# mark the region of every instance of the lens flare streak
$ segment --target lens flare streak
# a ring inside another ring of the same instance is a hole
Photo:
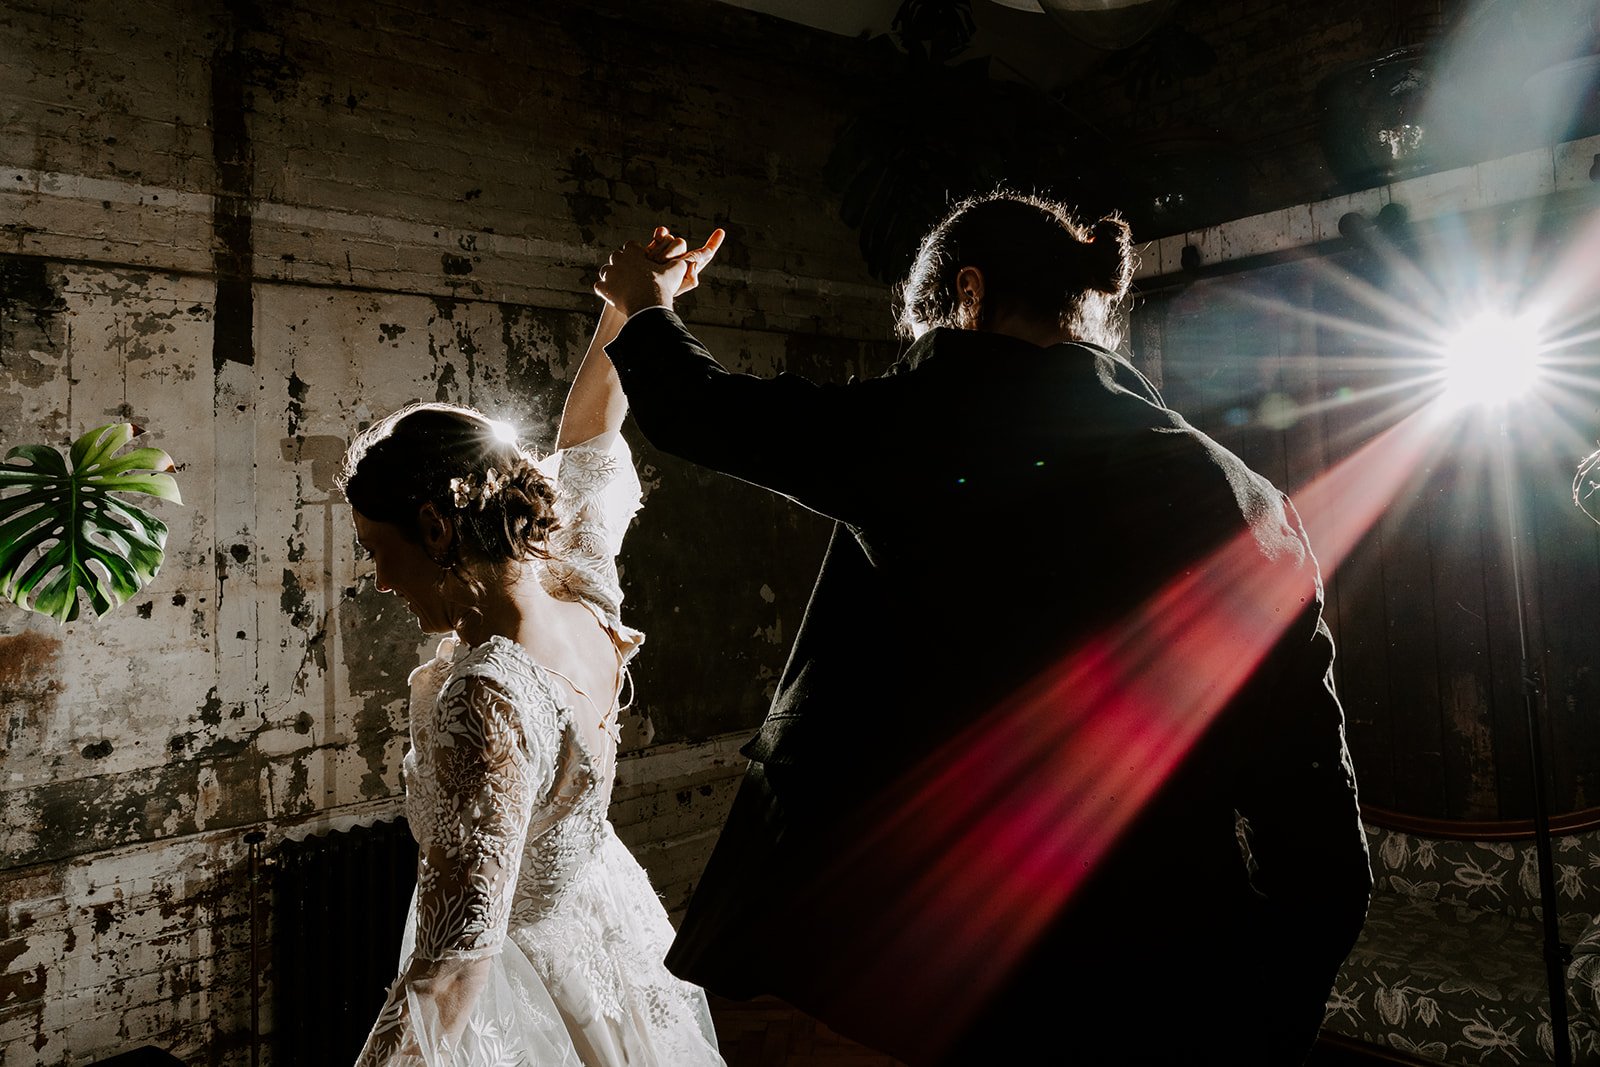
[[[903,926],[888,938],[863,989],[898,988],[941,1005],[945,1032],[928,1034],[933,1047],[956,1031],[1010,973],[1251,674],[1312,594],[1309,569],[1264,565],[1256,542],[1247,533],[1173,581],[1121,625],[1087,643],[906,777],[896,809],[869,838],[868,848],[888,850],[905,868],[923,872],[905,903]],[[1323,566],[1336,567],[1438,441],[1439,417],[1425,408],[1383,434],[1300,492],[1302,515],[1318,533]]]

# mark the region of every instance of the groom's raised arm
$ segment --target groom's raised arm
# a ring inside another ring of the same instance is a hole
[[[630,242],[610,258],[595,290],[629,319],[606,349],[641,429],[654,446],[684,459],[788,495],[816,511],[844,521],[857,521],[884,501],[883,465],[907,447],[900,425],[905,396],[917,387],[903,379],[879,379],[842,386],[819,385],[789,374],[770,379],[728,372],[688,330],[672,309],[673,298],[692,287],[720,244],[720,230],[701,249],[664,261],[650,257],[644,247]]]
[[[884,461],[906,445],[894,432],[905,397],[915,386],[900,379],[878,379],[842,385],[818,384],[788,373],[769,379],[727,371],[669,308],[655,307],[635,313],[607,348],[640,429],[657,448],[690,461],[788,495],[809,508],[847,522],[859,520],[888,495],[881,474]]]

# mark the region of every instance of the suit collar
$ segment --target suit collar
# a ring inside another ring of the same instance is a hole
[[[891,375],[913,370],[934,356],[957,359],[974,358],[990,358],[1007,353],[1025,355],[1049,351],[1064,353],[1073,350],[1085,351],[1094,358],[1098,375],[1106,385],[1120,388],[1160,407],[1166,405],[1153,383],[1122,355],[1090,342],[1065,342],[1043,349],[1026,341],[995,333],[949,328],[935,328],[927,332],[912,344],[887,372]]]

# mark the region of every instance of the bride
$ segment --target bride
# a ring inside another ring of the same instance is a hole
[[[615,555],[641,495],[628,448],[617,433],[627,406],[604,350],[623,318],[607,305],[566,401],[554,454],[538,464],[478,411],[436,403],[407,406],[358,436],[346,456],[340,483],[354,512],[357,537],[375,563],[377,589],[401,596],[426,632],[446,634],[434,658],[411,674],[411,747],[405,758],[406,813],[420,848],[416,891],[402,944],[400,971],[358,1061],[359,1067],[430,1067],[492,1064],[691,1067],[722,1064],[703,991],[671,976],[662,963],[673,930],[642,869],[606,820],[616,762],[618,701],[628,662],[644,636],[622,623]],[[685,254],[684,244],[659,229],[648,249],[659,259]],[[720,242],[720,230],[690,261],[707,262]]]

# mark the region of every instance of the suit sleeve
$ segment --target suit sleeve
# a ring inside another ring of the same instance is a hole
[[[1320,584],[1308,549],[1306,584],[1318,586],[1308,603],[1275,646],[1249,716],[1239,723],[1253,735],[1239,744],[1238,751],[1250,753],[1237,768],[1236,805],[1250,826],[1251,853],[1257,867],[1254,877],[1287,944],[1293,944],[1296,961],[1329,985],[1360,932],[1370,897],[1371,877],[1352,764],[1345,737],[1343,713],[1334,689],[1332,636],[1321,616]],[[1304,543],[1305,537],[1297,515],[1285,499],[1286,516]]]
[[[820,385],[786,373],[771,379],[732,373],[717,362],[671,310],[650,308],[634,315],[606,350],[618,372],[637,424],[651,443],[665,452],[791,497],[808,508],[845,522],[859,522],[883,496],[885,470],[909,459],[902,420],[908,394],[919,390],[911,375],[836,385]],[[843,463],[829,453],[847,441],[851,456]]]

